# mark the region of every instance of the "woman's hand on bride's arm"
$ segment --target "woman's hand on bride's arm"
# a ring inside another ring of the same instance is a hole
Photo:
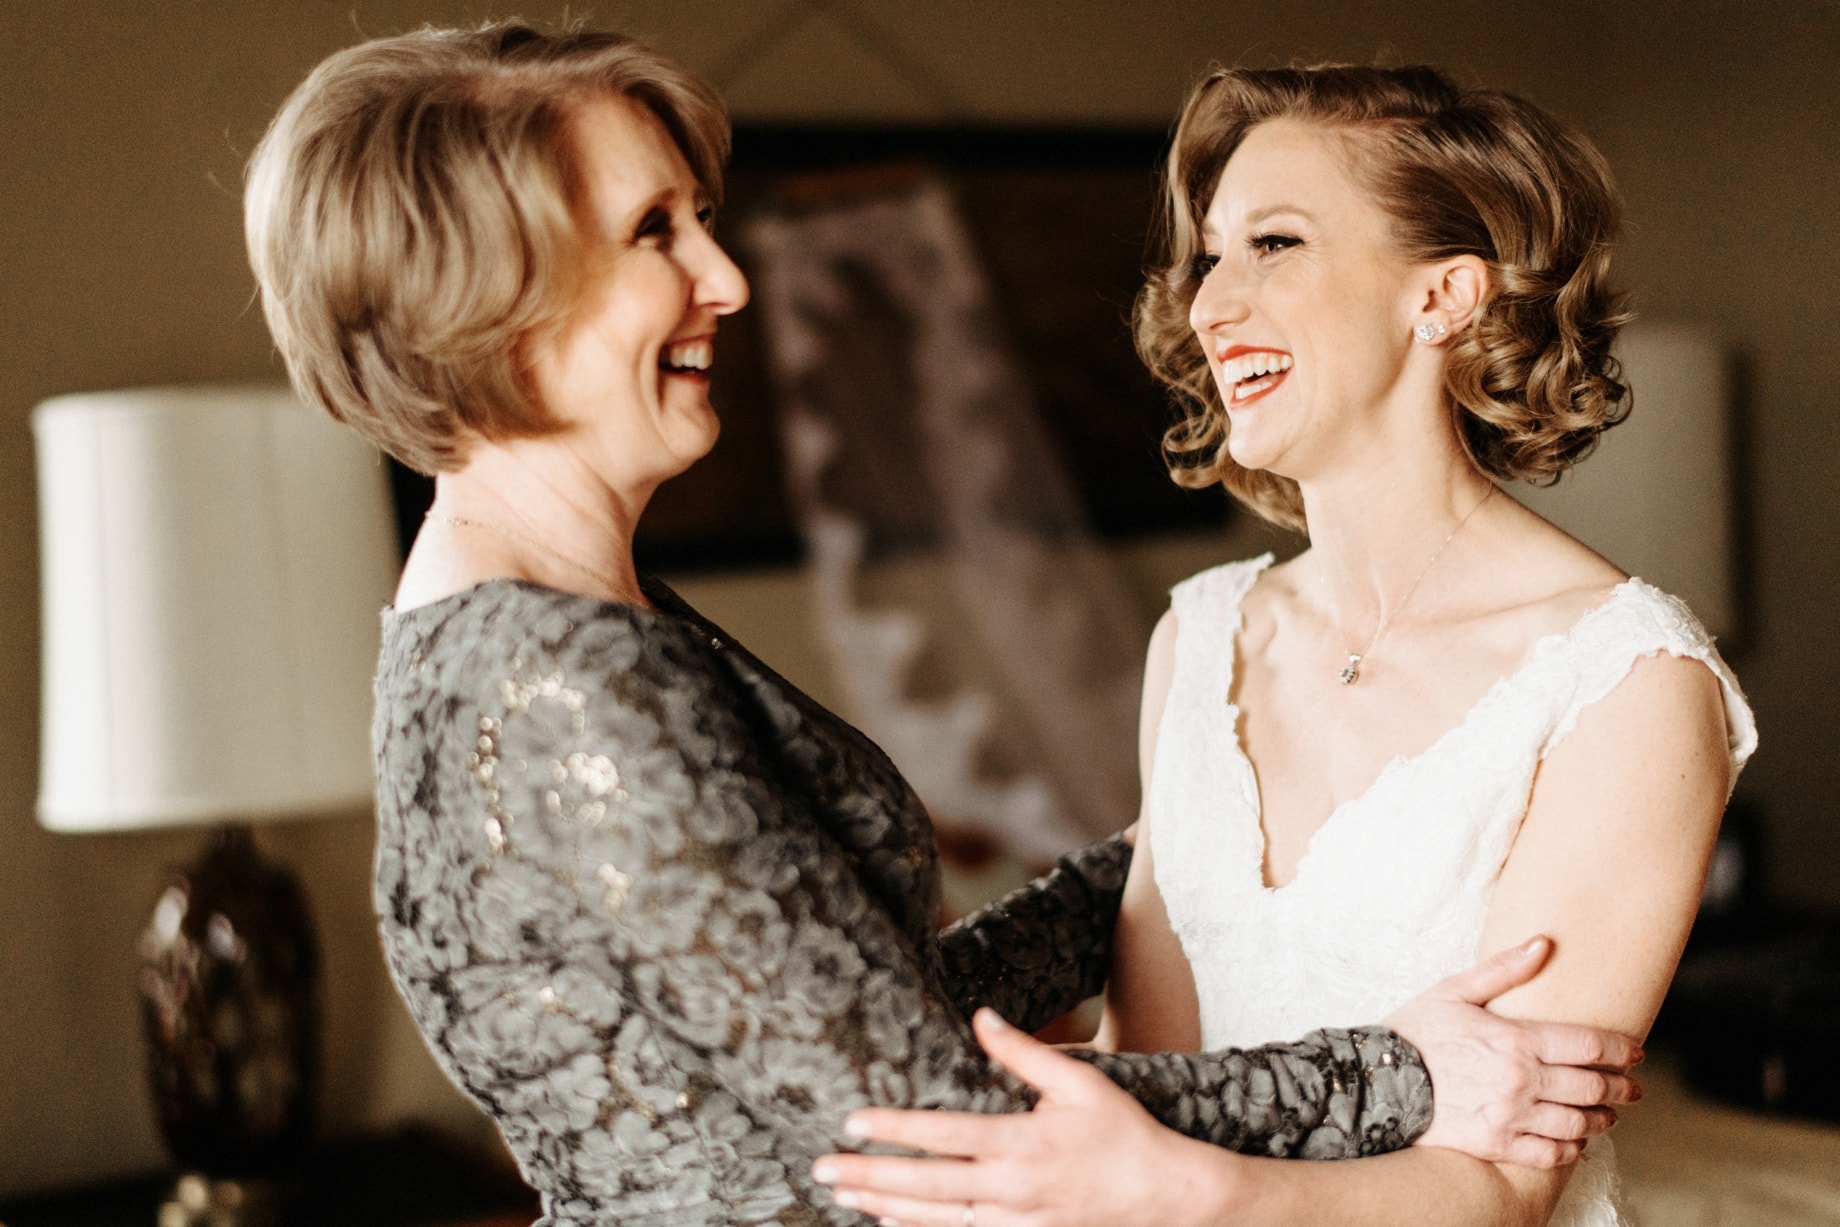
[[[1616,1121],[1613,1105],[1635,1102],[1641,1092],[1625,1071],[1643,1058],[1639,1043],[1624,1035],[1591,1027],[1505,1018],[1483,1008],[1490,1000],[1532,979],[1552,952],[1551,940],[1541,936],[1500,953],[1420,994],[1383,1022],[1417,1047],[1431,1075],[1435,1099],[1433,1123],[1415,1144],[1458,1150],[1484,1160],[1548,1168],[1576,1160],[1586,1138],[1607,1131]]]
[[[1544,1223],[1561,1186],[1560,1173],[1495,1166],[1449,1150],[1417,1148],[1353,1162],[1314,1162],[1253,1158],[1189,1139],[1156,1124],[1137,1103],[1096,1070],[1057,1052],[984,1012],[975,1020],[979,1038],[992,1058],[1041,1092],[1033,1112],[1003,1116],[875,1109],[854,1113],[846,1129],[865,1140],[928,1151],[923,1158],[839,1154],[826,1156],[813,1165],[817,1181],[832,1186],[838,1203],[904,1227],[1211,1227],[1230,1222],[1256,1227],[1324,1222],[1366,1227],[1412,1223],[1424,1227],[1476,1227],[1480,1224]]]
[[[852,1115],[848,1129],[865,1139],[926,1151],[923,1159],[846,1154],[826,1156],[813,1167],[817,1180],[835,1187],[840,1204],[917,1227],[963,1227],[969,1203],[979,1227],[1066,1227],[1218,1221],[1242,1200],[1257,1198],[1262,1177],[1293,1177],[1292,1165],[1247,1159],[1163,1129],[1110,1079],[981,1011],[974,1024],[988,1055],[1042,1093],[1032,1113],[999,1116],[927,1111],[869,1110]],[[1418,1142],[1530,1167],[1551,1167],[1575,1159],[1582,1137],[1607,1130],[1615,1116],[1604,1104],[1630,1102],[1637,1094],[1633,1081],[1607,1067],[1625,1068],[1642,1057],[1635,1040],[1597,1028],[1506,1019],[1481,1008],[1487,1001],[1533,978],[1551,953],[1550,941],[1536,939],[1492,958],[1416,997],[1386,1022],[1418,1047],[1432,1073],[1438,1106],[1432,1127]],[[1323,1171],[1341,1165],[1303,1164]]]
[[[979,1038],[990,1057],[1041,1093],[1032,1112],[1006,1115],[874,1109],[853,1113],[845,1130],[865,1141],[894,1144],[928,1152],[923,1159],[836,1153],[814,1164],[814,1178],[833,1187],[838,1204],[910,1227],[997,1227],[1168,1227],[1185,1222],[1205,1222],[1226,1208],[1235,1164],[1245,1159],[1163,1128],[1104,1074],[1043,1044],[984,1009],[973,1021]]]

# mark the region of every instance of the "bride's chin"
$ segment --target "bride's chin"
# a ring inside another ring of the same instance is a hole
[[[1227,454],[1239,468],[1250,471],[1266,471],[1278,458],[1270,448],[1260,446],[1256,438],[1246,438],[1243,433],[1238,434],[1230,433],[1227,442]]]
[[[1290,423],[1275,421],[1268,417],[1264,420],[1253,419],[1243,422],[1236,430],[1229,419],[1229,431],[1226,442],[1226,452],[1236,466],[1246,471],[1266,472],[1278,477],[1300,480],[1299,471],[1313,467],[1306,459],[1306,453],[1315,451],[1295,430],[1275,428],[1288,427]]]

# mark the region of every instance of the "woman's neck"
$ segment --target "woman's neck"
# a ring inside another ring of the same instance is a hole
[[[1458,529],[1475,534],[1494,484],[1453,444],[1423,457],[1416,463],[1401,457],[1393,463],[1365,463],[1356,471],[1301,485],[1311,547],[1319,583],[1333,617],[1349,632],[1391,618],[1433,565],[1457,549]]]
[[[633,559],[633,533],[652,490],[619,490],[574,456],[545,438],[475,443],[462,470],[437,475],[435,498],[404,575],[407,588],[413,571],[419,586],[462,588],[489,578],[517,578],[625,604],[646,605]]]

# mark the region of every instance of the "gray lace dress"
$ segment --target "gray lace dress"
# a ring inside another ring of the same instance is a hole
[[[433,604],[386,617],[374,730],[380,810],[375,895],[388,963],[421,1031],[446,1073],[494,1119],[545,1208],[544,1225],[863,1224],[808,1178],[814,1157],[849,1145],[839,1128],[850,1110],[871,1105],[1009,1112],[1030,1107],[1030,1090],[984,1060],[966,1020],[982,1004],[1033,1030],[1101,988],[1130,849],[1114,839],[1066,859],[1047,877],[938,934],[939,876],[930,826],[919,800],[878,747],[780,678],[658,584],[647,589],[656,609],[614,605],[517,581],[493,580]],[[1087,1058],[1177,1131],[1249,1153],[1329,1158],[1375,1153],[1405,1145],[1430,1122],[1430,1083],[1416,1051],[1389,1030],[1320,1030],[1296,1043],[1197,1056],[1092,1054]]]

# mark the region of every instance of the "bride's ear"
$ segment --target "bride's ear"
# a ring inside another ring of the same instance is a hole
[[[1437,338],[1458,333],[1470,326],[1488,295],[1490,287],[1490,271],[1486,262],[1476,256],[1466,254],[1448,258],[1428,266],[1425,291],[1417,317],[1413,322],[1415,332],[1428,324]]]

